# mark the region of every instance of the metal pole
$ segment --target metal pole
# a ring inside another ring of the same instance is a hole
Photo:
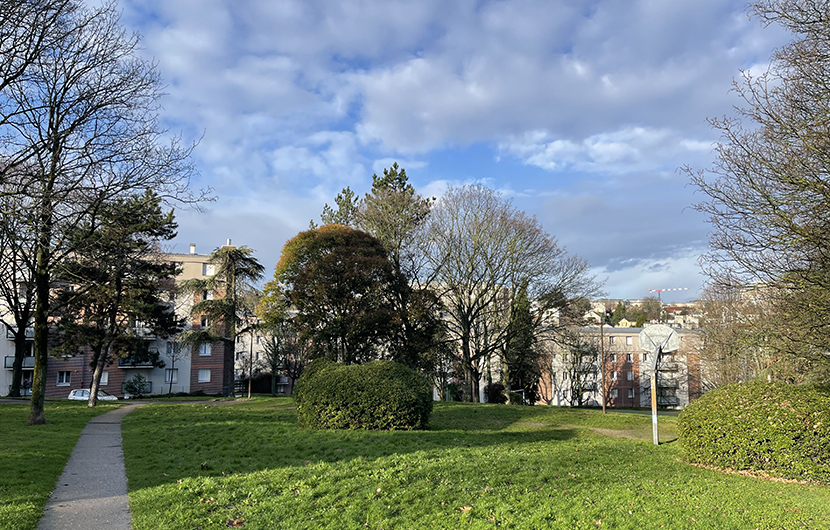
[[[651,390],[652,425],[653,429],[653,445],[659,445],[658,427],[657,408],[657,364],[659,356],[661,352],[661,345],[654,349],[654,359],[652,359],[652,369],[650,378]]]
[[[249,369],[249,374],[248,395],[248,399],[252,398],[251,397],[252,383],[252,377],[253,355],[253,343],[254,339],[253,334],[253,329],[251,333],[250,344]]]
[[[654,445],[659,445],[657,412],[657,384],[656,371],[653,371],[650,378],[651,386],[651,400],[652,416],[653,438]]]
[[[606,373],[605,366],[604,338],[603,333],[603,328],[604,322],[600,321],[600,344],[601,348],[600,355],[600,376],[602,407],[603,414],[606,414],[606,381],[605,377]]]

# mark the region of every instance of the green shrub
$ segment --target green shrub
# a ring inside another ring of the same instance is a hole
[[[709,392],[686,408],[678,417],[678,435],[686,457],[691,462],[731,469],[761,471],[779,477],[830,482],[830,389],[812,386],[794,386],[782,383],[759,382],[732,384]]]
[[[362,365],[343,366],[329,361],[315,361],[305,371],[298,381],[294,393],[300,427],[320,429],[346,429],[407,430],[424,428],[427,422],[433,406],[431,389],[427,381],[412,370],[400,364],[388,361],[377,361]]]

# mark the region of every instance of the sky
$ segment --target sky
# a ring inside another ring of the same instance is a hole
[[[706,119],[731,115],[740,102],[730,85],[744,71],[765,71],[772,50],[791,39],[786,33],[747,16],[745,0],[607,0],[556,2],[545,0],[386,0],[121,0],[122,24],[141,35],[142,54],[156,62],[167,87],[159,115],[169,131],[197,144],[193,157],[200,173],[193,187],[212,187],[216,200],[199,209],[178,208],[179,233],[168,250],[185,253],[192,242],[205,254],[227,241],[254,248],[270,279],[284,243],[318,219],[323,206],[347,185],[360,196],[371,188],[372,176],[397,161],[421,195],[439,197],[448,186],[480,183],[497,190],[531,215],[571,253],[585,258],[611,298],[644,298],[650,289],[689,288],[661,295],[664,302],[696,299],[704,281],[697,261],[708,245],[710,226],[691,206],[704,199],[680,168],[705,169],[711,165],[718,136]]]

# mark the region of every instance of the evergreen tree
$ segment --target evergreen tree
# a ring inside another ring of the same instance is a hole
[[[207,326],[184,333],[181,339],[182,344],[194,346],[199,344],[221,342],[224,346],[223,373],[223,395],[227,396],[233,391],[234,377],[234,354],[236,335],[244,331],[245,316],[253,314],[257,300],[251,294],[257,291],[254,284],[263,278],[265,269],[253,255],[254,249],[227,245],[214,250],[207,261],[214,266],[214,275],[206,279],[192,279],[181,284],[180,289],[183,293],[194,294],[200,297],[200,301],[193,305],[191,313],[194,317],[203,316],[207,319]]]
[[[527,294],[527,285],[523,284],[517,294],[512,307],[505,349],[502,358],[504,369],[504,384],[511,404],[522,404],[522,399],[518,391],[524,391],[522,395],[527,403],[534,404],[538,398],[538,384],[542,374],[539,360],[540,356],[535,347],[535,328],[529,300]]]
[[[64,285],[72,286],[61,291],[55,306],[61,307],[58,331],[60,338],[59,344],[53,351],[57,354],[73,354],[88,346],[92,352],[93,379],[88,405],[95,406],[103,368],[115,359],[128,357],[135,363],[164,366],[158,359],[158,353],[148,349],[150,337],[166,338],[180,331],[182,325],[168,301],[165,287],[172,287],[172,279],[177,271],[175,265],[160,260],[157,253],[158,243],[175,237],[176,225],[172,211],[166,213],[162,210],[160,197],[148,191],[144,194],[114,201],[103,206],[95,226],[80,226],[69,233],[69,237],[83,238],[83,243],[72,243],[79,250],[68,259],[60,270],[60,279]]]

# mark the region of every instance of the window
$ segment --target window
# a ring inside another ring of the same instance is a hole
[[[178,384],[178,369],[165,369],[165,383],[169,383]]]
[[[203,264],[202,265],[202,275],[205,276],[211,276],[215,274],[215,268],[213,264],[205,263]]]
[[[212,290],[206,290],[202,292],[202,299],[203,301],[212,300],[214,299],[213,292]]]
[[[209,343],[201,343],[199,346],[199,355],[202,356],[210,356],[211,354],[211,344]]]
[[[242,343],[242,337],[241,335],[237,335],[236,338],[236,343],[238,344]]]
[[[616,389],[611,389],[611,397],[612,399],[616,399],[618,396],[618,390]]]
[[[167,344],[167,355],[170,356],[174,355],[179,353],[180,349],[180,344],[177,342],[168,341]]]
[[[633,354],[629,353],[627,354],[626,355],[626,361],[628,362],[632,362],[632,355]]]
[[[633,337],[629,336],[627,337],[626,338],[626,345],[632,345],[633,343]]]
[[[210,326],[210,322],[207,316],[206,315],[202,315],[200,319],[200,325],[202,328],[206,328]]]
[[[645,362],[648,360],[648,353],[643,353],[642,356],[642,361]]]
[[[626,371],[626,377],[628,381],[633,381],[633,375],[634,375],[632,371],[628,371],[627,373]]]
[[[634,390],[633,388],[629,388],[627,392],[628,398],[634,398]]]
[[[211,373],[210,369],[199,369],[198,372],[198,382],[210,382]]]
[[[71,371],[59,371],[58,373],[57,386],[69,386],[71,383]]]
[[[615,338],[617,337],[611,336],[609,338],[609,344],[614,344],[615,342]]]
[[[101,376],[100,383],[98,383],[102,386],[108,385],[108,378],[109,372],[105,370],[106,371],[103,371]]]
[[[616,356],[614,353],[610,353],[612,354],[609,354],[609,362],[613,363],[616,362]]]
[[[611,380],[617,380],[617,372],[615,371],[611,371]]]

